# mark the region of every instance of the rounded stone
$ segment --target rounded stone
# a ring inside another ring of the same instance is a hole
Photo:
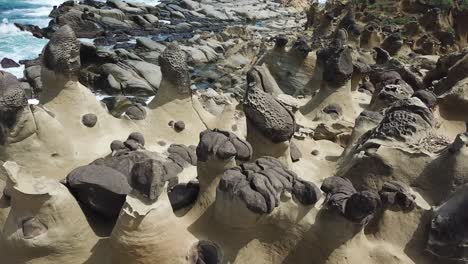
[[[145,139],[142,133],[138,132],[134,132],[130,134],[127,140],[133,140],[137,142],[141,145],[144,146],[145,144]]]
[[[123,142],[119,140],[114,140],[111,144],[110,146],[111,150],[111,151],[115,151],[119,150],[124,149],[126,148]]]
[[[174,127],[175,131],[180,132],[184,130],[185,128],[185,123],[182,121],[178,121],[174,123]]]
[[[86,126],[86,127],[90,127],[90,128],[95,126],[98,120],[97,116],[94,114],[90,113],[85,115],[82,117],[82,124]]]

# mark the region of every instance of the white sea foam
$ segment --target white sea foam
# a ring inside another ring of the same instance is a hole
[[[66,1],[63,0],[27,0],[24,2],[36,5],[42,5],[53,6],[57,6]]]
[[[2,23],[0,25],[0,35],[15,34],[21,33],[21,31],[13,24],[9,23],[8,19],[4,18],[2,21]]]
[[[66,0],[7,0],[10,1],[17,1],[23,3],[31,4],[31,6],[26,8],[17,8],[9,10],[0,11],[0,58],[7,57],[18,62],[25,59],[32,59],[37,57],[41,52],[48,40],[46,39],[38,39],[33,37],[31,33],[21,31],[12,23],[32,24],[42,27],[46,27],[51,19],[48,16],[52,10],[52,6],[57,6],[63,3]],[[2,69],[11,73],[19,77],[23,77],[24,66],[16,68]],[[127,2],[137,2],[151,5],[155,5],[159,3],[159,0],[123,0]],[[92,42],[92,39],[80,39],[84,42]],[[112,47],[104,47],[104,49],[109,49]],[[10,21],[4,17],[11,18],[11,21]]]

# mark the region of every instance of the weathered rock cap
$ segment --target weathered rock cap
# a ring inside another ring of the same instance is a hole
[[[288,38],[284,34],[280,34],[274,38],[275,44],[275,48],[281,49],[285,47],[286,46],[288,42]]]
[[[132,189],[127,181],[127,177],[118,171],[106,166],[92,165],[88,165],[77,168],[69,173],[64,181],[65,185],[69,188],[72,194],[82,203],[88,208],[104,216],[112,219],[116,219],[125,201],[126,195],[130,193]]]
[[[375,193],[368,191],[357,192],[350,180],[345,178],[334,176],[336,177],[330,177],[325,179],[320,189],[327,194],[324,203],[328,209],[334,210],[351,221],[363,225],[367,224],[377,211],[381,204],[380,197]]]
[[[350,48],[341,46],[342,43],[334,43],[339,45],[333,45],[320,49],[317,53],[317,60],[323,67],[323,80],[324,80],[333,85],[340,86],[344,84],[351,79],[353,71],[353,62]]]
[[[280,198],[285,193],[290,193],[297,202],[304,205],[313,205],[320,199],[321,193],[317,186],[313,183],[302,180],[293,172],[289,170],[277,159],[270,157],[263,157],[252,163],[245,163],[235,168],[227,170],[223,175],[218,186],[218,191],[226,193],[243,201],[248,209],[253,212],[259,214],[269,214],[280,205]]]
[[[417,142],[430,131],[433,125],[433,115],[431,110],[419,99],[415,97],[409,98],[397,101],[391,104],[391,106],[384,110],[384,117],[380,124],[368,133],[364,135],[363,141],[366,141],[370,139],[394,140],[402,142],[411,143]]]
[[[180,93],[190,93],[190,76],[185,53],[181,50],[177,44],[171,43],[166,48],[162,54],[159,57],[158,61],[161,68],[163,79],[167,80],[173,84],[178,86]]]
[[[250,71],[247,76],[248,87],[243,102],[243,106],[246,117],[250,124],[260,131],[263,135],[274,143],[289,141],[295,132],[296,123],[293,114],[271,95],[261,90],[257,86],[256,79]]]
[[[81,66],[80,55],[80,44],[73,30],[70,26],[66,25],[58,29],[52,36],[49,42],[44,49],[43,54],[43,65],[48,69],[52,71],[64,74],[70,77],[77,77]]]
[[[19,110],[26,106],[28,103],[25,91],[21,88],[20,83],[15,76],[9,73],[0,70],[0,112],[3,115],[11,113],[15,113]]]
[[[234,134],[230,132],[217,129],[212,130],[208,129],[200,133],[200,141],[196,149],[198,161],[204,162],[208,161],[210,156],[215,157],[222,160],[226,160],[232,158],[242,161],[247,161],[251,158],[252,154],[252,148],[250,144],[246,141],[241,139]]]

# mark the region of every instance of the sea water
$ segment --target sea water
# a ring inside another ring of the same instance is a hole
[[[61,4],[65,0],[0,0],[0,60],[6,57],[17,61],[27,59],[34,59],[40,54],[43,48],[48,41],[47,39],[40,39],[33,37],[31,33],[27,32],[21,32],[13,23],[31,24],[43,27],[47,26],[51,18],[48,17],[53,7]],[[23,73],[24,67],[4,69],[0,65],[0,70],[2,70],[10,72],[18,77],[23,77]],[[143,2],[150,5],[156,5],[160,2],[157,0],[129,0],[125,2]]]

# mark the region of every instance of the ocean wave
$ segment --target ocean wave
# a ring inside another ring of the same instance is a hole
[[[48,1],[40,0],[25,0],[24,2],[34,5],[49,6],[58,6],[64,2],[66,1],[64,0],[46,0]]]
[[[7,35],[16,34],[20,34],[22,33],[14,24],[10,24],[8,21],[8,19],[3,19],[0,25],[0,35]]]
[[[48,17],[51,11],[50,7],[45,6],[43,7],[36,8],[18,9],[13,9],[6,11],[2,12],[2,15],[6,16],[15,17]]]

